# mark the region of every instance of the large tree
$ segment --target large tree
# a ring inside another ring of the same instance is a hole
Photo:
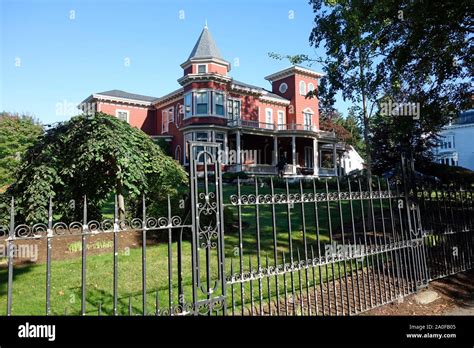
[[[29,146],[31,146],[34,142],[43,132],[42,126],[32,117],[28,115],[22,115],[4,112],[0,113],[0,193],[7,189],[8,186],[14,182],[14,174],[20,163],[21,156]]]
[[[100,113],[93,115],[80,115],[47,131],[27,152],[19,170],[16,182],[9,191],[16,199],[18,218],[27,222],[46,221],[48,201],[50,197],[55,201],[55,214],[60,214],[65,218],[81,218],[83,196],[87,196],[89,214],[91,218],[100,218],[100,206],[114,193],[117,195],[120,209],[119,214],[122,219],[125,213],[124,195],[132,201],[144,194],[156,197],[164,197],[168,194],[175,193],[178,186],[186,181],[186,173],[176,161],[163,153],[160,147],[153,143],[150,137],[137,128],[133,128],[129,124],[114,117]]]
[[[383,153],[384,157],[378,156],[374,167],[379,172],[392,168],[399,159],[400,148],[409,152],[418,163],[429,161],[432,147],[436,144],[437,134],[450,118],[455,117],[461,110],[472,107],[471,97],[473,93],[472,86],[474,48],[473,47],[473,10],[472,1],[463,0],[453,1],[435,1],[428,4],[422,1],[402,0],[395,1],[383,0],[375,3],[371,11],[371,19],[381,27],[382,44],[385,55],[379,66],[378,72],[384,93],[383,100],[406,104],[413,103],[419,107],[419,117],[388,117],[379,113],[374,120],[373,153]]]
[[[273,57],[280,59],[287,58],[293,63],[321,64],[327,76],[326,90],[339,91],[345,99],[349,99],[359,107],[365,145],[369,179],[371,174],[373,156],[382,157],[381,147],[372,148],[372,133],[378,133],[377,146],[384,138],[387,142],[383,148],[393,157],[402,148],[414,150],[419,149],[418,157],[423,157],[434,143],[430,138],[427,142],[427,134],[436,134],[452,113],[467,107],[473,92],[469,79],[473,76],[473,37],[472,0],[426,2],[419,0],[309,0],[315,14],[314,26],[309,39],[312,46],[324,48],[326,54],[321,57],[313,57],[306,55],[280,55],[272,53]],[[377,128],[372,127],[371,117],[380,110],[380,102],[389,100],[399,103],[416,103],[420,104],[422,122],[397,118],[385,121],[394,122],[393,133],[388,133],[380,119],[376,120]],[[414,122],[411,127],[415,129],[407,138],[401,133],[408,127],[407,122]],[[405,141],[395,147],[390,145],[399,141]],[[400,121],[400,127],[395,126]]]

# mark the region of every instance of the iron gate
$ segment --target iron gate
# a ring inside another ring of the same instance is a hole
[[[195,314],[204,313],[210,314],[221,311],[226,315],[226,291],[224,259],[223,203],[221,165],[218,154],[221,145],[214,143],[207,143],[191,142],[189,146],[190,160],[190,182],[192,223],[193,227],[192,238],[193,306]],[[212,271],[217,267],[217,275]]]

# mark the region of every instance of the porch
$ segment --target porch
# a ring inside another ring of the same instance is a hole
[[[226,166],[224,171],[231,172],[243,172],[253,175],[280,175],[284,177],[329,177],[339,175],[338,157],[336,142],[323,141],[315,136],[282,134],[255,134],[239,131],[228,133],[228,148],[236,154],[235,162]]]

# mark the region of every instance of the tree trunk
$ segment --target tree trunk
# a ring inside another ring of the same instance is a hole
[[[367,176],[367,180],[369,192],[372,186],[372,165],[371,150],[369,134],[370,134],[370,122],[368,113],[367,108],[367,98],[365,84],[364,64],[360,47],[359,48],[359,60],[360,82],[360,86],[362,98],[363,119],[364,131],[363,129],[364,137],[364,141],[366,148],[366,156]],[[368,230],[374,229],[375,233],[375,226],[373,226],[372,205],[372,201],[369,199],[367,207],[368,225],[367,223]]]
[[[125,203],[123,193],[123,183],[121,179],[117,180],[116,190],[118,209],[118,219],[122,222],[125,218]],[[121,174],[121,168],[122,167],[118,166],[118,174]]]

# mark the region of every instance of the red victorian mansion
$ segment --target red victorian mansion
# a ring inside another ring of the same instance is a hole
[[[304,67],[294,66],[264,77],[271,83],[271,90],[234,80],[229,74],[232,65],[222,57],[206,25],[187,59],[182,65],[184,75],[177,80],[182,87],[162,97],[152,97],[115,90],[92,94],[82,103],[93,104],[95,110],[115,116],[142,130],[154,138],[162,138],[169,142],[172,155],[186,167],[188,163],[187,141],[210,141],[222,144],[223,149],[235,153],[235,160],[226,164],[224,170],[232,172],[244,171],[250,174],[278,174],[278,167],[287,176],[331,176],[342,172],[341,150],[333,133],[319,130],[318,98],[305,98],[307,92],[317,89],[320,74]]]

